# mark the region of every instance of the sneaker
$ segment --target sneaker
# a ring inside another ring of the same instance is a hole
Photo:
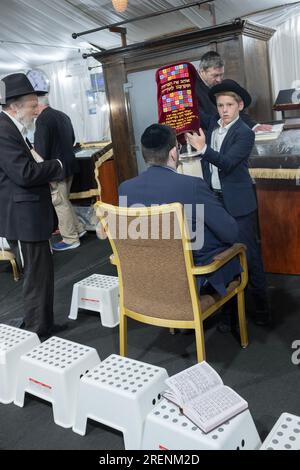
[[[87,231],[88,230],[85,230],[83,231],[78,234],[79,238],[82,238],[85,234],[86,236]]]
[[[80,242],[79,241],[71,244],[68,244],[62,241],[57,243],[52,244],[52,249],[55,251],[62,251],[74,249],[80,246]]]

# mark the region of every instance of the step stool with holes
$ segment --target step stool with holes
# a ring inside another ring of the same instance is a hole
[[[287,413],[283,413],[279,418],[275,424],[267,437],[261,446],[260,450],[300,450],[300,417]]]
[[[119,324],[119,287],[118,278],[114,276],[110,276],[94,274],[74,284],[73,289],[69,319],[77,320],[78,310],[80,308],[99,312],[103,326],[113,328]]]
[[[30,332],[4,324],[0,324],[0,403],[8,404],[14,401],[16,392],[17,378],[19,371],[19,365],[21,356],[31,350],[41,342],[35,333]]]
[[[56,337],[52,337],[28,353],[22,356],[20,362],[20,370],[17,385],[16,396],[14,403],[18,406],[23,407],[25,391],[52,403],[53,408],[54,422],[59,425],[66,428],[72,427],[74,421],[77,395],[80,377],[98,364],[100,360],[96,350],[86,346]]]
[[[88,418],[116,429],[123,433],[126,450],[140,449],[145,418],[149,412],[161,398],[161,393],[165,388],[164,382],[168,375],[165,369],[117,355],[111,355],[95,368],[83,376],[80,381],[78,403],[73,431],[81,435],[85,435]]]
[[[198,427],[182,414],[177,406],[164,399],[147,415],[143,436],[142,449],[146,450],[251,450],[257,449],[261,446],[261,441],[250,413],[248,410],[241,413],[207,434],[203,433]]]

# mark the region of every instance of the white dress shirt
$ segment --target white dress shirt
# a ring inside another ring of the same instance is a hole
[[[222,128],[222,121],[220,118],[217,123],[219,127],[213,130],[211,141],[211,148],[216,151],[219,152],[228,131],[232,126],[239,118],[237,115],[237,118]],[[214,165],[210,163],[211,178],[211,182],[212,188],[217,190],[221,190],[221,187],[218,168]]]
[[[5,114],[11,119],[20,132],[27,146],[26,139],[25,141],[27,134],[27,130],[25,126],[16,119],[10,114],[5,111],[1,111]]]
[[[26,140],[27,135],[27,131],[26,127],[10,114],[5,111],[2,112],[7,115],[12,121],[20,132],[24,140],[32,155],[34,159],[37,163],[41,163],[45,160],[33,150],[32,145],[30,148],[28,143]],[[61,167],[62,169],[63,167],[61,160],[57,159]]]

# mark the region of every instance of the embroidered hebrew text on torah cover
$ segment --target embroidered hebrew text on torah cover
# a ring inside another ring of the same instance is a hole
[[[158,122],[169,126],[176,130],[177,136],[182,137],[178,140],[185,142],[184,133],[188,131],[198,131],[199,127],[199,121],[198,104],[195,90],[195,86],[197,77],[197,71],[191,63],[185,62],[172,65],[165,66],[157,70],[156,74],[158,109]]]

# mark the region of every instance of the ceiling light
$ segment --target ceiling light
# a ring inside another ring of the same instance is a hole
[[[112,2],[114,9],[118,12],[124,12],[126,9],[128,5],[128,0],[112,0]]]

